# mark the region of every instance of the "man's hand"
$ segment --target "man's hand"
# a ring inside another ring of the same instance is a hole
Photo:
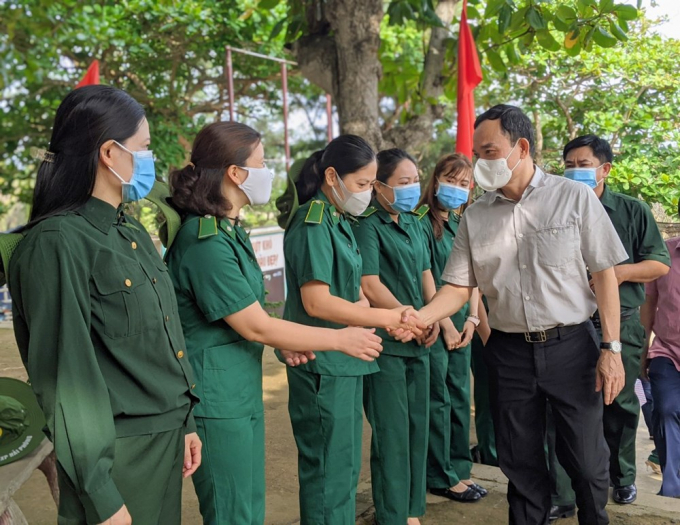
[[[287,365],[291,367],[295,367],[302,364],[306,364],[316,358],[315,354],[311,351],[303,352],[296,352],[285,350],[279,349],[280,354],[284,359]]]
[[[125,505],[123,505],[112,517],[98,525],[132,525],[132,519]]]
[[[201,454],[202,444],[196,432],[185,435],[185,448],[183,470],[183,477],[186,478],[192,475],[199,467],[201,463]]]
[[[621,354],[615,354],[607,350],[603,350],[597,363],[596,392],[604,391],[604,401],[606,405],[611,405],[625,385],[625,374]]]
[[[439,323],[435,323],[429,330],[422,335],[419,341],[419,343],[429,349],[437,340],[440,334],[440,328]]]

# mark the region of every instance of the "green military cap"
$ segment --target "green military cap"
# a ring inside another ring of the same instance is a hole
[[[321,223],[323,219],[323,215],[325,207],[325,203],[320,200],[313,200],[310,204],[307,214],[305,218],[305,223],[317,224]]]
[[[162,216],[159,228],[159,236],[161,241],[166,248],[169,248],[181,226],[181,218],[177,210],[170,204],[170,189],[167,183],[156,180],[146,200],[156,205],[159,209]]]
[[[291,166],[288,172],[288,184],[283,194],[275,200],[275,204],[280,213],[277,222],[282,229],[286,229],[295,213],[299,207],[299,202],[295,185],[306,159],[297,159]]]
[[[377,208],[373,207],[374,206],[369,206],[362,214],[357,217],[364,218],[365,218],[369,217],[378,211]]]
[[[4,285],[8,280],[8,275],[9,263],[14,252],[23,238],[23,234],[17,233],[7,233],[3,234],[0,234],[0,258],[2,266],[0,268],[0,286]]]
[[[41,443],[45,436],[42,430],[45,425],[45,419],[31,388],[27,383],[11,378],[0,378],[0,466],[17,460],[29,454]]]
[[[417,209],[412,211],[412,213],[418,216],[419,220],[423,218],[428,212],[430,208],[427,204],[423,204],[418,208]]]

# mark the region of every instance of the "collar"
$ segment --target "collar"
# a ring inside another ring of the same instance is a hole
[[[545,174],[542,169],[538,166],[534,164],[535,171],[533,176],[522,197],[523,198],[536,188],[543,186],[545,183]],[[492,192],[491,203],[495,202],[498,198],[511,202],[516,202],[511,199],[507,198],[499,189]]]
[[[88,201],[76,212],[82,216],[96,228],[103,233],[107,234],[112,226],[117,222],[117,218],[124,217],[123,205],[121,204],[117,209],[108,203],[94,197],[90,197]]]
[[[372,200],[371,205],[376,208],[378,217],[380,218],[383,223],[392,223],[394,222],[390,214],[379,201],[377,197]]]
[[[604,206],[612,211],[616,211],[616,200],[614,192],[610,190],[608,186],[604,182],[604,188],[603,193],[600,200],[603,205]]]
[[[341,217],[344,217],[344,214],[337,210],[337,209],[329,200],[323,192],[320,188],[313,200],[319,200],[325,203],[324,212],[325,215],[326,213],[331,220],[333,224],[337,224],[340,220]]]

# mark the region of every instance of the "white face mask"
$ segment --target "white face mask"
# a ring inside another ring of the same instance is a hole
[[[271,194],[274,175],[266,166],[261,168],[240,167],[248,172],[248,175],[244,182],[238,186],[245,194],[249,201],[250,205],[263,205],[269,202]]]
[[[512,169],[508,167],[507,160],[517,146],[518,140],[506,158],[492,160],[480,159],[476,161],[474,168],[474,178],[478,185],[486,191],[493,191],[504,187],[510,180],[514,170],[522,160],[521,157]]]
[[[347,189],[339,175],[336,175],[343,196],[339,195],[334,186],[331,188],[338,205],[341,207],[343,212],[348,213],[354,216],[359,216],[366,210],[370,203],[372,195],[372,192],[370,188],[365,191],[354,193]]]

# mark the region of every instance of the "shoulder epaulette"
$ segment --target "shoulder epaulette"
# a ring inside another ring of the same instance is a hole
[[[416,215],[420,221],[424,216],[426,216],[429,210],[429,206],[425,204],[416,209],[411,212]]]
[[[316,224],[320,224],[323,219],[323,215],[325,207],[325,203],[320,200],[313,200],[310,205],[307,213],[305,219],[305,223]]]
[[[213,216],[207,216],[199,218],[199,225],[198,238],[202,239],[217,235],[218,231],[217,218]]]
[[[378,211],[377,208],[373,207],[374,206],[370,206],[360,215],[359,216],[360,218],[364,218],[368,217],[372,215]]]

